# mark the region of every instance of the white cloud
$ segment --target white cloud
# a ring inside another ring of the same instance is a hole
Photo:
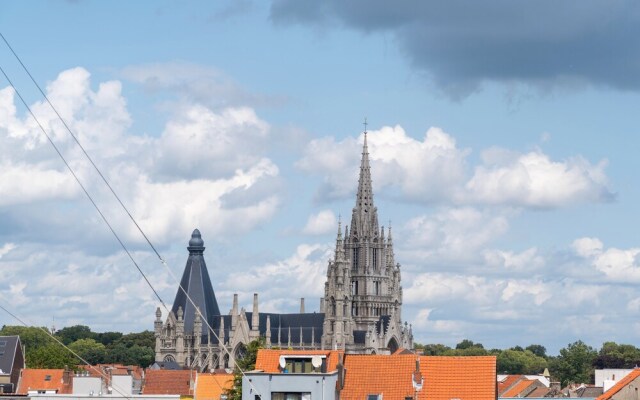
[[[486,250],[484,253],[484,257],[487,265],[499,268],[503,268],[508,271],[512,272],[521,271],[527,273],[532,273],[545,265],[544,257],[538,254],[537,248],[533,247],[518,253],[510,251],[496,250]]]
[[[507,217],[488,210],[480,210],[470,207],[461,207],[457,208],[445,208],[432,215],[423,215],[410,219],[403,227],[402,236],[407,239],[399,245],[402,253],[412,259],[417,258],[424,260],[432,259],[461,260],[477,259],[480,251],[491,242],[502,235],[508,230],[509,224]]]
[[[472,150],[458,147],[454,137],[437,127],[431,127],[420,141],[407,135],[401,126],[397,125],[368,132],[368,142],[373,174],[374,191],[379,194],[388,187],[397,187],[387,192],[393,196],[399,191],[400,198],[410,201],[464,205],[501,205],[537,208],[554,208],[566,206],[579,202],[609,202],[616,196],[610,191],[608,179],[605,173],[606,160],[593,164],[579,156],[560,161],[553,160],[547,155],[538,150],[527,153],[521,153],[495,147],[482,151],[482,163],[474,167],[472,175],[468,171],[468,157]],[[353,137],[338,141],[331,137],[315,139],[309,143],[297,165],[302,171],[323,176],[324,184],[320,189],[318,197],[322,199],[346,198],[353,192],[359,164],[359,149],[363,140],[361,134],[357,144]]]
[[[0,248],[0,259],[17,247],[16,246],[14,243],[6,243],[1,247]]]
[[[156,241],[162,244],[181,239],[196,226],[203,227],[203,233],[217,234],[224,232],[229,235],[248,231],[271,218],[280,205],[279,190],[279,169],[265,154],[270,127],[249,107],[223,108],[215,111],[201,104],[184,102],[175,107],[159,137],[133,135],[128,131],[132,121],[127,109],[120,82],[112,81],[99,83],[97,90],[91,90],[90,73],[81,67],[61,72],[47,87],[48,96],[114,188],[140,224]],[[36,201],[61,212],[51,212],[48,217],[52,236],[64,237],[61,232],[81,225],[83,230],[105,232],[93,211],[88,209],[78,186],[67,171],[29,115],[17,116],[13,91],[3,88],[0,93],[0,151],[3,161],[0,171],[0,207],[25,206]],[[107,190],[48,105],[40,102],[33,105],[34,111],[100,207],[125,238],[141,242],[141,238]],[[70,204],[77,204],[77,209],[71,225],[56,216],[65,212]],[[72,201],[65,204],[57,200]]]
[[[330,210],[324,210],[314,214],[310,215],[304,228],[303,229],[303,233],[311,235],[321,235],[330,233],[337,230],[337,221],[334,213]]]
[[[602,242],[596,238],[578,238],[573,243],[573,248],[577,255],[589,261],[592,267],[603,274],[607,280],[619,282],[640,282],[640,261],[639,263],[640,248],[621,249],[615,248],[609,248],[605,249]]]
[[[580,156],[563,162],[553,161],[546,155],[538,151],[518,155],[514,160],[497,157],[495,151],[483,153],[484,164],[476,167],[473,177],[465,184],[470,197],[476,201],[489,204],[507,204],[518,206],[541,208],[554,208],[578,202],[598,202],[609,201],[614,197],[608,187],[608,180],[604,171],[607,161],[602,161],[594,166]]]
[[[245,296],[256,291],[260,291],[260,303],[277,307],[276,309],[262,309],[262,311],[278,312],[291,311],[281,308],[286,305],[277,299],[290,299],[289,305],[298,303],[300,297],[314,300],[320,298],[323,294],[327,263],[333,252],[330,245],[311,244],[300,244],[294,254],[283,260],[253,267],[248,271],[229,275],[223,286],[245,294]],[[309,310],[315,308],[315,304],[311,303]]]

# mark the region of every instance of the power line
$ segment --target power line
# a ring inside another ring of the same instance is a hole
[[[160,254],[132,215],[116,193],[103,174],[64,120],[27,68],[18,55],[0,31],[0,36],[47,102],[84,154],[123,209],[133,223],[156,255],[174,279],[187,298],[215,338],[220,342],[220,339],[188,293],[183,287],[165,260]],[[48,134],[46,132],[16,88],[2,68],[0,67],[4,76],[18,95],[20,99],[74,177],[76,181],[80,186],[120,244],[163,306],[168,313],[170,312],[151,283],[135,261],[128,250],[97,205],[94,201]],[[221,346],[233,362],[237,364],[234,356],[225,346]],[[247,376],[241,368],[236,366],[243,376]],[[257,390],[249,380],[250,386],[257,392]]]

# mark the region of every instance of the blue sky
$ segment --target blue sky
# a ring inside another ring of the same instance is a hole
[[[368,120],[374,187],[380,220],[393,225],[397,259],[403,266],[404,318],[413,324],[416,342],[454,345],[465,337],[498,348],[539,343],[553,352],[579,338],[596,347],[609,340],[637,344],[640,278],[636,173],[639,167],[637,124],[640,7],[632,2],[485,2],[481,8],[472,3],[345,1],[310,2],[241,0],[213,2],[8,2],[0,4],[0,29],[78,135],[172,267],[173,273],[180,276],[191,231],[198,226],[207,245],[206,258],[222,310],[229,309],[233,292],[248,306],[254,292],[260,293],[261,311],[295,311],[301,296],[317,308],[339,215],[347,219],[353,206],[364,117]],[[151,329],[157,301],[100,221],[4,80],[0,84],[0,266],[5,273],[0,292],[3,303],[34,324],[63,326],[82,323],[98,331]],[[0,63],[80,173],[168,304],[172,302],[178,284],[153,256],[102,187],[6,47],[0,45]],[[15,323],[4,315],[0,323]]]

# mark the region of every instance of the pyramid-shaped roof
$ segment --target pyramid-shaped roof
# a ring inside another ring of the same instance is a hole
[[[221,315],[203,255],[205,248],[199,229],[195,229],[192,234],[188,247],[189,255],[176,297],[173,304],[172,311],[177,317],[179,307],[182,308],[183,314],[185,332],[193,332],[194,321],[196,312],[194,305],[200,309],[200,311],[209,324],[213,325],[216,316]],[[206,336],[207,330],[207,325],[203,320],[202,329],[202,334]],[[193,302],[189,301],[189,297]]]

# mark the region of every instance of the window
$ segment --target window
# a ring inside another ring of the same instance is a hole
[[[308,393],[302,392],[303,393],[289,392],[272,392],[271,395],[272,400],[311,400],[311,393],[306,392]]]
[[[43,380],[47,381],[51,381],[51,375],[45,375],[45,379]]]
[[[372,258],[373,268],[376,272],[378,270],[377,257],[377,250],[378,249],[374,248],[372,250]]]
[[[367,395],[367,400],[382,400],[383,397],[382,394],[371,394]]]
[[[7,343],[7,341],[5,340],[0,340],[0,347],[5,347]]]
[[[357,269],[358,265],[358,248],[354,248],[353,251],[353,262],[352,269],[355,270]]]
[[[311,358],[286,358],[286,364],[285,371],[289,373],[309,373],[313,372],[313,367],[311,363]]]

